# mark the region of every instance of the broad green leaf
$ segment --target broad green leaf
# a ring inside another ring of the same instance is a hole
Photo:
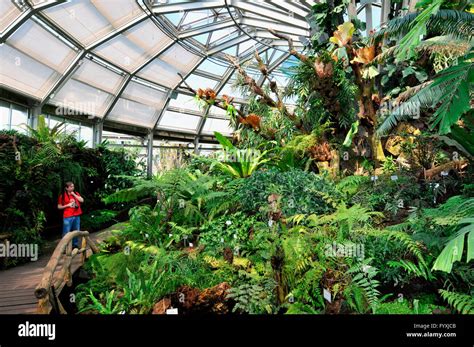
[[[357,134],[359,125],[359,121],[355,121],[351,126],[351,127],[348,132],[343,143],[344,148],[345,147],[349,147],[351,146],[354,135]]]
[[[220,133],[218,132],[214,132],[214,134],[217,140],[221,145],[224,149],[233,149],[234,147],[230,140]]]

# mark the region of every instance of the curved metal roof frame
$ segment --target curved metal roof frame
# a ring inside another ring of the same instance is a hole
[[[296,46],[303,50],[302,38],[310,36],[311,29],[306,19],[316,1],[302,1],[296,2],[288,0],[263,1],[213,0],[194,1],[184,0],[122,0],[126,2],[133,2],[143,11],[130,20],[115,27],[109,32],[91,42],[85,43],[61,27],[44,12],[50,8],[68,3],[64,0],[10,0],[21,10],[21,14],[5,28],[1,28],[0,43],[8,43],[8,39],[27,21],[32,20],[71,48],[77,53],[56,81],[51,86],[39,101],[41,106],[50,103],[53,98],[78,70],[86,59],[97,63],[121,76],[122,81],[102,115],[102,121],[120,123],[120,121],[107,119],[132,81],[166,94],[166,101],[161,109],[156,109],[149,126],[135,125],[152,131],[158,130],[159,124],[167,110],[174,110],[169,105],[176,93],[190,94],[179,87],[181,82],[166,86],[159,82],[138,74],[177,45],[181,46],[199,58],[184,74],[184,80],[193,74],[219,81],[215,89],[219,94],[233,76],[235,69],[225,60],[225,53],[235,49],[235,54],[242,63],[251,60],[256,49],[260,53],[272,51],[268,60],[270,72],[277,73],[278,67],[288,59],[287,43],[273,37],[267,30],[271,28],[290,36],[294,39]],[[99,55],[96,50],[120,35],[133,29],[149,20],[170,40],[151,56],[133,69],[128,71],[111,60]],[[209,106],[199,113],[200,117],[195,131],[191,132],[196,138],[202,136],[205,123],[208,118],[225,119],[226,117],[211,114]],[[207,60],[226,68],[222,74],[198,69]],[[195,111],[178,109],[185,114],[196,115]],[[176,14],[180,19],[174,23],[169,17]],[[221,31],[217,40],[212,40],[214,33]],[[179,132],[174,129],[160,129],[164,131]],[[207,35],[207,39],[202,40],[197,39]],[[258,82],[262,84],[264,80],[260,77]],[[76,4],[83,0],[75,0]],[[280,51],[279,57],[275,51]]]

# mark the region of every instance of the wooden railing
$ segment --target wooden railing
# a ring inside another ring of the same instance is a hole
[[[72,278],[71,267],[73,260],[77,255],[81,254],[81,265],[85,262],[87,255],[88,245],[93,253],[98,253],[99,249],[94,242],[89,236],[89,232],[85,231],[73,231],[66,234],[60,241],[56,247],[48,263],[44,269],[42,278],[35,290],[35,296],[39,299],[37,312],[43,314],[48,314],[53,310],[57,313],[65,314],[67,313],[59,301],[58,296],[65,285],[72,286]],[[72,244],[74,238],[79,237],[81,241],[81,247],[73,249]],[[61,259],[63,259],[62,269],[58,276],[54,276]]]

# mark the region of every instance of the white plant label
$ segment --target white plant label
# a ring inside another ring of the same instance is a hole
[[[177,315],[178,313],[178,308],[173,308],[171,309],[167,309],[166,312],[167,315]]]
[[[330,290],[329,292],[328,290],[324,288],[323,291],[323,295],[324,299],[326,299],[330,304],[332,301]]]

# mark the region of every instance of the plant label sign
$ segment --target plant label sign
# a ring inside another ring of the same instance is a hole
[[[328,301],[330,304],[332,301],[331,294],[328,290],[324,288],[323,291],[323,295],[324,299]]]
[[[177,315],[178,313],[178,308],[170,308],[172,309],[167,309],[166,312],[167,315]]]

